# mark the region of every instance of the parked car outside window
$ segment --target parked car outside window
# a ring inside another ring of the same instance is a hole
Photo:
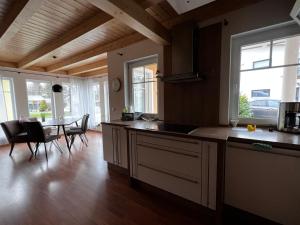
[[[251,102],[250,103],[250,109],[252,114],[254,118],[268,118],[277,119],[279,109],[280,101],[281,100],[265,99],[261,99],[259,100],[255,100]]]

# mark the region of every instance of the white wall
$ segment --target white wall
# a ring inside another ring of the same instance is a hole
[[[139,42],[121,49],[120,49],[114,51],[108,52],[108,68],[109,88],[110,110],[110,119],[113,120],[120,119],[122,111],[125,106],[124,76],[126,71],[126,64],[127,62],[150,56],[157,55],[158,57],[158,70],[163,73],[163,46],[158,45],[148,39],[143,41]],[[163,111],[164,113],[163,104],[163,84],[158,81],[158,110],[159,118],[163,120]],[[121,81],[121,90],[117,92],[113,92],[111,86],[112,80],[115,78],[119,78]],[[122,55],[118,54],[122,52]]]
[[[223,26],[222,35],[222,43],[221,66],[220,95],[220,119],[219,117],[220,124],[228,125],[229,117],[229,104],[230,82],[230,66],[231,44],[231,39],[232,35],[233,35],[273,25],[289,21],[292,19],[289,15],[295,1],[295,0],[266,0],[255,4],[212,19],[201,22],[199,24],[200,27],[204,27],[211,24],[219,22],[223,22],[225,19],[229,22],[227,26]]]

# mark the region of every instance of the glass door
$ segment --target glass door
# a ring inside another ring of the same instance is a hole
[[[88,101],[90,117],[90,128],[98,130],[102,129],[101,128],[101,122],[103,121],[107,121],[109,118],[108,87],[108,82],[107,77],[103,77],[105,78],[99,78],[89,79],[88,84]]]

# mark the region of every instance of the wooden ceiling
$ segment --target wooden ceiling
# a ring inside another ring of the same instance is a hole
[[[123,47],[144,39],[149,38],[157,43],[165,45],[169,44],[171,39],[169,29],[176,24],[193,19],[201,20],[205,11],[204,20],[211,15],[215,16],[216,12],[220,14],[260,1],[261,0],[231,0],[232,4],[224,4],[226,0],[220,0],[179,16],[165,0],[65,0],[0,0],[0,66],[55,73],[87,77],[96,75],[107,74],[106,52]]]

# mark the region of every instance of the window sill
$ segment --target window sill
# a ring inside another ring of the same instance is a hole
[[[277,126],[277,119],[267,119],[251,118],[238,118],[239,122],[238,124],[241,125],[253,124],[261,126]]]

